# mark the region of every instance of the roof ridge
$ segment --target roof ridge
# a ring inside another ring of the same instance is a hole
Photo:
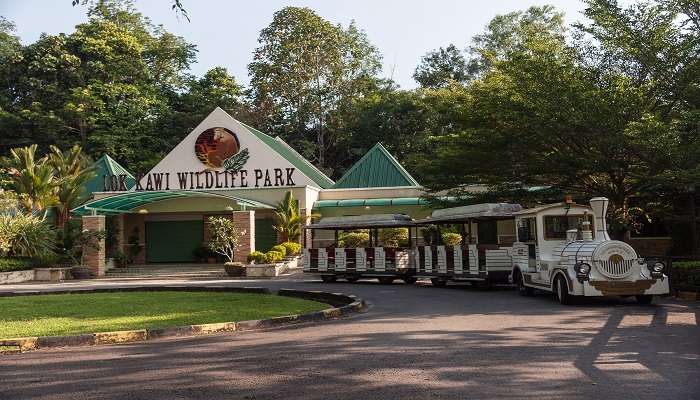
[[[242,122],[235,120],[239,123],[252,134],[265,143],[270,149],[274,151],[280,156],[297,167],[300,166],[295,164],[295,161],[300,163],[307,168],[311,170],[307,172],[300,168],[301,172],[308,176],[310,179],[323,188],[325,188],[333,186],[335,182],[312,164],[285,142],[277,139]],[[284,149],[289,151],[294,160],[289,158],[273,147],[273,143],[277,144],[284,147]],[[315,177],[311,175],[316,175]]]
[[[393,163],[397,167],[404,177],[416,186],[421,186],[412,176],[381,143],[382,142],[377,142],[373,148],[378,147]]]
[[[123,173],[129,177],[134,179],[134,176],[125,168],[110,156],[108,155],[110,154],[105,153],[101,158],[96,161],[96,163],[103,159],[104,159],[111,171],[112,172],[119,172]]]
[[[338,188],[353,175],[356,171],[360,169],[374,153],[379,153],[391,164],[406,182],[408,184],[400,186],[420,186],[420,185],[384,146],[378,141],[374,146],[363,155],[357,162],[336,181],[334,187]]]

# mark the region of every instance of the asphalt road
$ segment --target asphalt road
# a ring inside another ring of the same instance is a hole
[[[482,290],[402,285],[383,286],[373,283],[335,284],[295,281],[271,281],[251,284],[273,288],[290,287],[357,294],[372,304],[367,312],[337,321],[258,332],[246,332],[115,345],[39,351],[0,357],[0,399],[238,399],[489,399],[493,398],[542,399],[700,399],[700,303],[665,300],[651,306],[640,306],[628,301],[590,301],[578,306],[559,306],[549,295],[522,298],[513,290]],[[247,282],[232,285],[252,285]]]

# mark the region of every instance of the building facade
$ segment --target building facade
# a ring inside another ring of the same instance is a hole
[[[257,250],[265,251],[279,242],[274,226],[274,209],[289,191],[299,202],[300,213],[308,224],[312,215],[327,216],[385,213],[405,213],[417,218],[429,215],[426,202],[420,196],[425,192],[418,182],[378,143],[336,183],[279,138],[274,138],[238,121],[218,107],[208,116],[148,173],[134,176],[107,155],[97,161],[97,177],[87,185],[93,199],[74,210],[91,228],[105,228],[111,233],[114,251],[118,250],[130,257],[135,264],[196,262],[198,251],[208,239],[207,220],[210,216],[229,216],[243,232],[243,242],[235,258],[242,262],[250,252]],[[97,266],[93,267],[100,275],[104,272],[104,253]],[[320,237],[306,240],[324,240]]]

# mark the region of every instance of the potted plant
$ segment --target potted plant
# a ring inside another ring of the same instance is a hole
[[[70,254],[74,264],[70,271],[74,279],[85,279],[92,278],[94,275],[91,269],[85,263],[85,248],[90,248],[96,250],[100,250],[100,240],[104,239],[105,235],[105,231],[92,231],[85,229],[83,229],[74,242],[74,247]]]
[[[245,273],[245,269],[242,263],[238,262],[234,262],[235,253],[238,249],[241,236],[245,234],[245,231],[239,231],[230,218],[222,217],[210,217],[208,221],[211,234],[210,240],[208,244],[208,249],[214,253],[223,256],[228,260],[224,265],[226,272],[229,276],[243,276]]]

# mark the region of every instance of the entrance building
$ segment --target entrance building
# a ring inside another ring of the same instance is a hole
[[[74,214],[82,216],[85,229],[106,229],[111,237],[112,251],[123,251],[135,264],[154,263],[183,263],[200,261],[202,247],[208,240],[207,219],[211,216],[226,216],[232,218],[238,228],[244,232],[243,241],[235,258],[242,262],[251,251],[266,251],[279,242],[275,229],[274,208],[289,191],[298,201],[303,223],[309,223],[312,215],[333,216],[390,213],[404,213],[416,218],[426,217],[431,213],[422,197],[424,189],[379,142],[370,150],[335,183],[280,138],[270,136],[235,119],[218,107],[208,116],[148,173],[134,176],[106,154],[96,164],[97,175],[87,186],[93,199],[73,210]],[[105,253],[103,249],[86,258],[100,276],[104,272]],[[324,241],[323,237],[308,238],[308,246],[312,240]]]

